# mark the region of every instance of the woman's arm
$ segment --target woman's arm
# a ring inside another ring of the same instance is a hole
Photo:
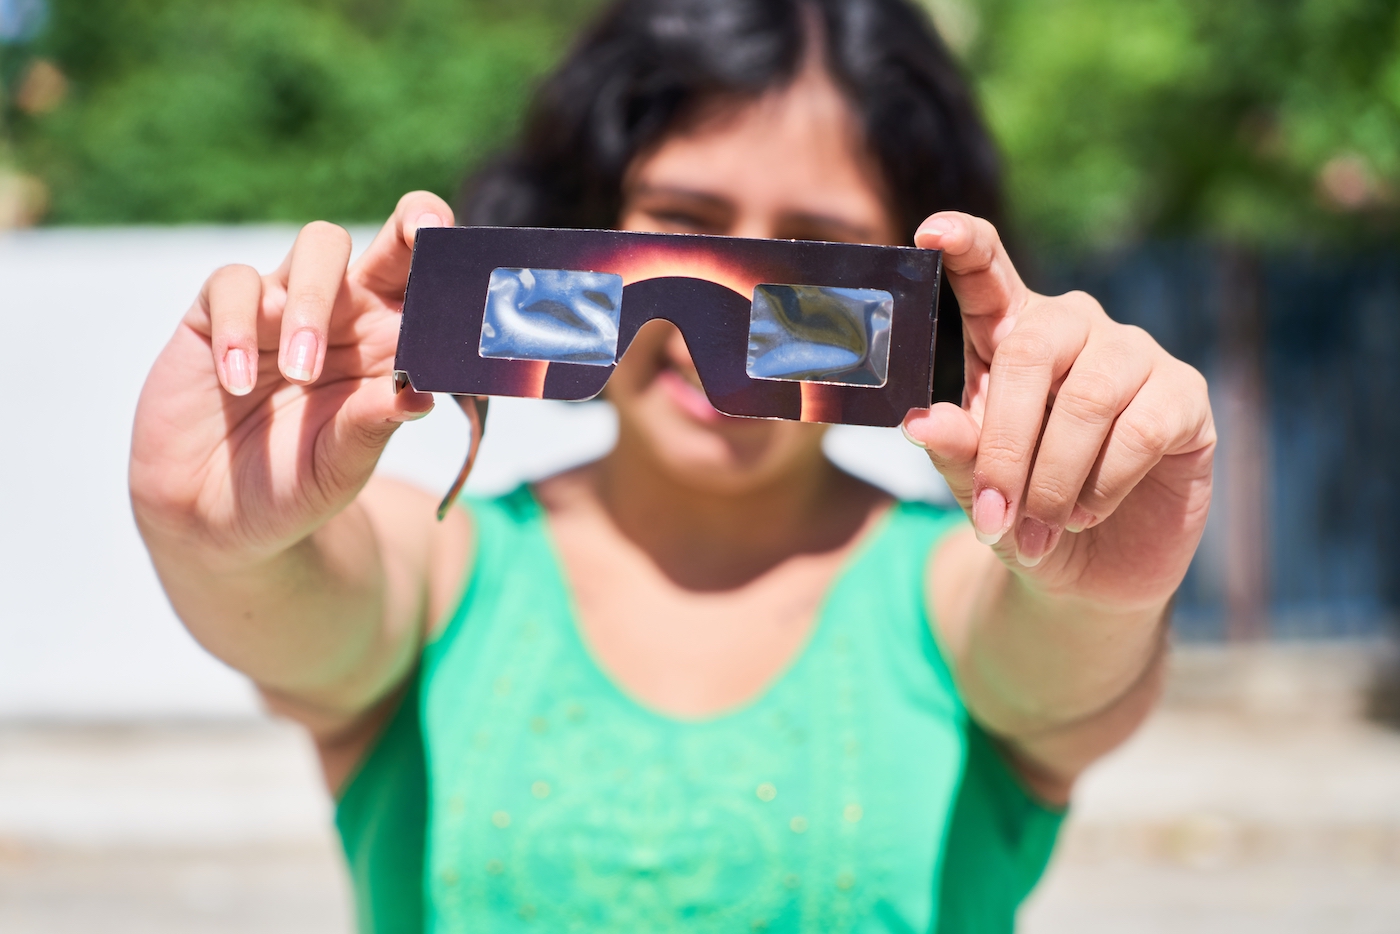
[[[1072,784],[1085,767],[1127,738],[1148,714],[1159,693],[1164,666],[1169,608],[1122,613],[1072,600],[1049,600],[1033,592],[968,531],[949,536],[930,559],[929,600],[943,646],[948,652],[966,705],[980,724],[1003,742],[1003,751],[1024,780],[1042,799],[1054,804],[1066,804]]]
[[[945,542],[930,567],[931,604],[971,713],[1005,744],[1009,757],[1043,795],[1059,801],[1086,765],[1125,738],[1147,713],[1159,687],[1167,611],[1203,532],[1210,497],[1215,431],[1204,380],[1195,370],[1171,357],[1140,329],[1117,324],[1088,295],[1039,296],[1023,285],[990,224],[965,214],[933,215],[919,231],[919,245],[944,249],[945,268],[963,309],[967,377],[963,407],[945,403],[909,414],[904,429],[912,441],[923,446],[972,520],[973,530]]]
[[[205,550],[186,536],[166,536],[147,519],[142,525],[155,567],[175,610],[197,641],[220,659],[251,678],[272,710],[306,725],[321,748],[332,788],[353,766],[374,731],[360,741],[364,721],[374,721],[378,703],[389,700],[414,667],[429,625],[449,611],[470,561],[471,533],[467,512],[454,509],[440,525],[435,519],[436,502],[428,493],[394,480],[373,477],[353,502],[304,539],[275,554],[242,561]]]
[[[350,235],[336,226],[318,222],[303,229],[283,265],[264,277],[248,267],[225,267],[213,275],[157,360],[142,391],[133,432],[130,486],[135,517],[174,609],[204,647],[250,677],[276,708],[304,722],[323,744],[336,742],[366,719],[413,667],[427,620],[442,610],[464,572],[470,532],[461,512],[439,527],[429,495],[371,476],[382,449],[398,425],[430,411],[431,395],[392,389],[392,364],[413,239],[418,227],[451,223],[451,211],[436,195],[408,194],[362,258],[350,267]]]
[[[455,508],[440,522],[436,521],[437,499],[416,487],[382,477],[372,477],[352,508],[363,510],[376,542],[384,586],[379,590],[381,614],[361,613],[358,622],[364,635],[358,642],[358,655],[341,673],[330,669],[319,687],[310,682],[300,691],[276,690],[263,680],[260,689],[270,709],[306,725],[315,740],[328,786],[338,792],[374,743],[401,698],[400,689],[417,663],[424,643],[433,637],[435,628],[451,613],[471,570],[473,539],[468,512]],[[353,643],[348,632],[331,632],[327,641],[333,649]],[[350,586],[340,591],[362,589],[363,577],[322,582]],[[273,658],[281,654],[274,648],[264,657]],[[374,580],[374,568],[363,568]]]

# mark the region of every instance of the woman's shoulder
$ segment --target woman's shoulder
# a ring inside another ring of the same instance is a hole
[[[969,524],[957,504],[898,498],[879,488],[858,480],[862,485],[870,513],[854,558],[848,566],[846,575],[851,582],[882,591],[891,599],[902,600],[910,594],[921,595],[925,592],[932,565],[950,534]]]
[[[597,497],[596,483],[599,464],[595,461],[579,465],[520,486],[511,495],[519,495],[527,497],[540,508],[551,514],[562,513],[594,502]]]
[[[839,494],[864,501],[873,514],[888,511],[892,519],[898,523],[915,525],[953,522],[964,513],[950,497],[946,500],[936,500],[903,498],[888,490],[833,464],[839,473],[842,482],[837,487]]]
[[[552,515],[575,508],[587,500],[591,493],[589,478],[595,465],[590,463],[582,465],[536,480],[524,480],[507,489],[485,494],[476,493],[463,496],[462,505],[467,513],[480,524],[500,520],[519,525],[540,519],[546,513]]]

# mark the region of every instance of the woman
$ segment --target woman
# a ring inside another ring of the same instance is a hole
[[[626,0],[609,9],[540,92],[520,146],[468,187],[468,220],[890,243],[941,249],[965,330],[963,402],[909,412],[903,428],[947,479],[960,511],[897,503],[822,458],[819,426],[726,418],[709,407],[679,333],[659,321],[640,332],[606,390],[620,417],[617,448],[602,460],[435,521],[432,494],[372,475],[380,451],[398,425],[430,411],[431,396],[390,390],[397,321],[416,229],[454,223],[454,212],[434,194],[411,192],[354,267],[348,234],[327,223],[308,224],[277,271],[217,270],[152,370],[137,414],[130,481],[138,520],[173,605],[202,644],[256,681],[271,706],[311,730],[333,789],[365,930],[576,929],[1004,931],[1043,869],[1075,777],[1140,723],[1159,689],[1167,606],[1196,546],[1208,507],[1214,431],[1203,379],[1138,330],[1114,324],[1088,295],[1038,296],[1024,287],[990,222],[999,207],[992,151],[946,52],[904,0]]]

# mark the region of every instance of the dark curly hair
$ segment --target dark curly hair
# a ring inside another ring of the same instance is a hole
[[[939,210],[962,210],[1002,224],[1002,195],[998,156],[956,63],[921,10],[905,0],[619,0],[607,8],[535,94],[517,145],[488,163],[465,182],[459,197],[459,214],[468,224],[603,228],[615,226],[621,209],[623,178],[631,162],[702,105],[717,98],[752,98],[795,79],[811,35],[825,37],[824,63],[850,103],[883,175],[897,223],[908,243],[922,219]],[[939,332],[935,398],[959,400],[962,392],[960,320],[950,292],[945,289]],[[823,28],[811,31],[805,24],[815,14]]]

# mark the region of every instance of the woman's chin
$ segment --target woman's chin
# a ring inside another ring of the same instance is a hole
[[[686,486],[713,492],[738,491],[756,484],[766,472],[765,445],[759,445],[757,451],[752,444],[739,446],[712,427],[675,417],[664,424],[653,424],[644,429],[658,466],[674,480]]]
[[[732,417],[716,411],[700,388],[675,369],[663,364],[648,380],[617,386],[610,395],[621,417],[623,430],[661,473],[672,482],[700,493],[732,495],[754,491],[788,470],[797,469],[812,456],[820,457],[820,438],[812,444],[802,426],[769,420]]]

